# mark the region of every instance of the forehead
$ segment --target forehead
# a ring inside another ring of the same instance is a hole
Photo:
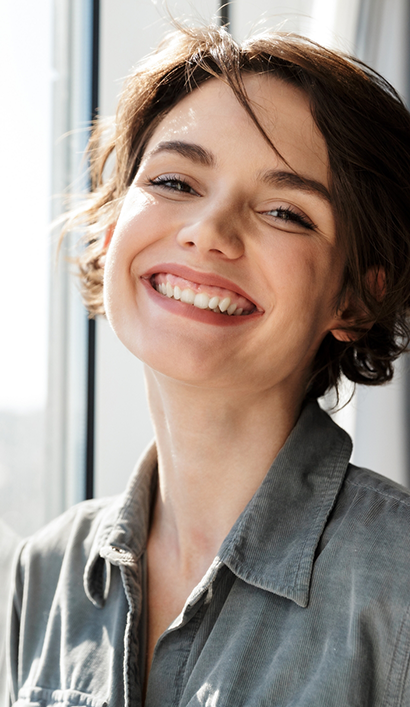
[[[245,74],[243,78],[250,105],[258,121],[284,160],[280,160],[228,86],[218,79],[210,79],[181,100],[165,117],[154,132],[148,144],[146,155],[162,141],[184,140],[209,147],[215,150],[216,160],[235,155],[238,161],[244,162],[252,169],[269,168],[280,162],[304,177],[314,179],[328,186],[328,157],[326,143],[313,118],[307,96],[303,91],[271,75]]]

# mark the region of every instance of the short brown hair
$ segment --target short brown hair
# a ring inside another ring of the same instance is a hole
[[[337,341],[330,333],[325,337],[315,357],[308,393],[312,397],[318,397],[337,384],[342,373],[351,381],[369,385],[381,384],[393,378],[393,361],[408,347],[410,335],[408,317],[410,298],[410,115],[393,87],[377,73],[356,59],[331,51],[297,35],[278,33],[262,33],[239,46],[223,28],[181,28],[167,37],[155,52],[139,65],[129,78],[120,99],[115,122],[97,124],[89,144],[92,191],[81,207],[68,218],[67,229],[85,226],[87,245],[78,260],[83,287],[83,297],[91,315],[103,313],[103,258],[106,246],[106,232],[117,220],[125,195],[136,174],[147,142],[161,120],[179,100],[213,76],[227,83],[269,143],[248,102],[242,79],[243,72],[270,73],[302,89],[308,96],[313,117],[327,144],[330,167],[330,190],[338,240],[346,256],[343,286],[334,309],[339,308],[347,292],[364,306],[365,315],[350,328],[352,342]],[[112,154],[116,159],[110,175],[105,179],[106,162]],[[379,273],[383,273],[383,296],[374,283]]]

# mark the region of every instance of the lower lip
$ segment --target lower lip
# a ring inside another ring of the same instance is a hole
[[[254,312],[248,315],[241,315],[235,316],[215,313],[209,310],[201,310],[193,305],[182,302],[173,298],[169,298],[163,295],[153,288],[149,280],[141,278],[141,281],[145,288],[150,298],[161,307],[172,313],[189,318],[193,320],[217,326],[238,326],[249,322],[260,317],[262,312]]]

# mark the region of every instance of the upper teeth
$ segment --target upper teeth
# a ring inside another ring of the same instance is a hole
[[[227,313],[229,315],[241,315],[244,308],[238,307],[236,303],[231,303],[231,297],[226,297],[210,296],[205,293],[196,293],[192,290],[188,288],[182,290],[177,286],[173,287],[169,282],[155,285],[156,289],[162,294],[172,299],[172,297],[185,303],[191,304],[200,309],[209,309],[215,312]]]

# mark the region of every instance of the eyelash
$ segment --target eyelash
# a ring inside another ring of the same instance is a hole
[[[190,185],[186,181],[182,179],[177,175],[162,175],[154,179],[149,180],[150,184],[154,186],[159,186],[165,189],[182,193],[191,193],[195,192]],[[181,185],[187,188],[185,189],[180,189],[175,186],[177,185]]]
[[[178,192],[187,194],[192,193],[196,193],[188,183],[177,175],[163,175],[148,181],[151,185]],[[264,213],[268,215],[276,215],[273,217],[286,222],[292,222],[298,224],[304,228],[311,230],[316,228],[315,224],[307,217],[296,212],[289,207],[280,207]],[[187,188],[185,189],[177,188],[180,186]]]
[[[278,218],[286,222],[293,222],[299,224],[305,228],[312,230],[316,229],[316,225],[307,217],[300,214],[288,207],[278,207],[280,208],[273,209],[267,212],[263,212],[266,214],[271,215],[275,214],[274,218]]]

